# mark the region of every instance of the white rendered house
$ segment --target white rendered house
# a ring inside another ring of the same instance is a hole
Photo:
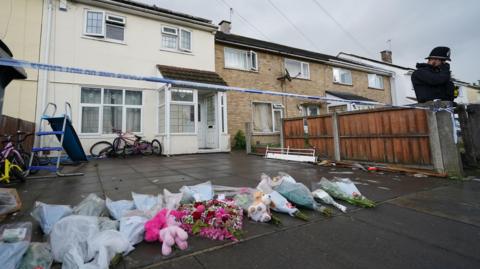
[[[214,35],[217,27],[208,20],[147,5],[121,0],[52,0],[53,5],[46,5],[43,14],[45,25],[52,25],[42,30],[42,50],[47,57],[42,61],[51,64],[135,75],[180,78],[196,82],[211,83],[202,79],[206,76],[217,79],[211,84],[226,84],[215,72]],[[87,155],[92,144],[102,140],[112,141],[116,136],[112,129],[132,132],[149,140],[156,138],[160,140],[164,149],[164,154],[181,154],[230,150],[229,137],[226,131],[226,94],[213,90],[175,88],[165,84],[112,78],[50,72],[44,82],[38,82],[37,119],[47,102],[62,104],[66,101],[71,104],[73,113],[72,121]]]

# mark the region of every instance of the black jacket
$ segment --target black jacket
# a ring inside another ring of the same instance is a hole
[[[431,101],[436,99],[440,99],[444,101],[454,101],[454,86],[451,80],[450,66],[447,62],[437,67],[424,63],[416,63],[417,70],[413,72],[411,78],[418,102],[423,103],[427,101]]]

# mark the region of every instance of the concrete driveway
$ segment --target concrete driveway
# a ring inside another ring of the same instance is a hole
[[[306,164],[263,159],[257,156],[248,156],[240,152],[228,154],[211,154],[164,157],[133,157],[125,159],[113,159],[95,160],[75,169],[84,172],[85,176],[77,177],[31,180],[18,187],[23,203],[22,210],[5,221],[33,220],[29,215],[36,200],[47,203],[76,205],[91,192],[114,199],[131,199],[131,192],[157,194],[165,188],[177,192],[181,186],[196,184],[209,180],[218,185],[255,187],[262,173],[274,175],[280,171],[286,172],[309,187],[323,176],[329,178],[336,176],[348,177],[355,181],[362,194],[379,203],[375,209],[360,209],[351,206],[346,214],[336,213],[332,218],[326,218],[317,213],[303,209],[312,219],[307,223],[282,214],[275,214],[283,221],[281,227],[244,220],[245,237],[239,242],[216,241],[195,237],[189,237],[189,248],[185,251],[176,250],[169,258],[161,256],[161,246],[157,243],[142,243],[116,267],[119,268],[266,268],[480,268],[480,181],[454,181],[436,178],[417,178],[412,176],[392,173],[370,173],[344,168],[329,168]],[[46,240],[36,223],[32,241]]]

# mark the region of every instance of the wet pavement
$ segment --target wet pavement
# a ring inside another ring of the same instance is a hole
[[[135,157],[124,159],[95,160],[81,166],[68,168],[84,172],[85,176],[62,178],[29,180],[18,188],[23,204],[22,210],[14,216],[9,217],[6,222],[32,220],[29,215],[35,202],[76,205],[91,192],[114,199],[131,199],[131,192],[154,194],[161,193],[164,188],[177,192],[181,186],[197,184],[209,180],[218,185],[255,187],[262,172],[273,175],[280,171],[288,173],[308,186],[322,177],[347,177],[354,180],[362,194],[379,203],[375,209],[362,209],[350,206],[347,214],[336,213],[331,219],[314,212],[302,210],[312,218],[307,223],[282,214],[276,214],[282,221],[281,227],[244,220],[244,235],[240,242],[216,241],[195,237],[189,237],[189,248],[184,251],[176,251],[169,257],[161,257],[161,244],[141,242],[116,268],[293,268],[480,268],[480,182],[475,180],[467,181],[455,181],[438,178],[418,178],[408,175],[389,173],[370,173],[344,168],[321,167],[315,165],[263,159],[257,156],[248,156],[240,152],[228,154],[211,154],[164,157]],[[34,225],[33,241],[46,241],[39,227]]]

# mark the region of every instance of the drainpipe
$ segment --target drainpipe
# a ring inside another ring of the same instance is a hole
[[[46,28],[42,34],[44,47],[42,54],[44,63],[49,64],[50,47],[51,33],[52,15],[53,5],[52,0],[44,0],[47,7]],[[41,96],[40,110],[37,109],[37,112],[41,113],[45,108],[47,104],[48,92],[48,70],[42,70],[39,78],[38,85],[38,89],[41,89],[42,97]],[[40,130],[41,115],[37,115],[36,123],[36,127],[37,131]],[[38,137],[38,141],[34,141],[41,147],[42,145],[42,141],[41,137]]]

